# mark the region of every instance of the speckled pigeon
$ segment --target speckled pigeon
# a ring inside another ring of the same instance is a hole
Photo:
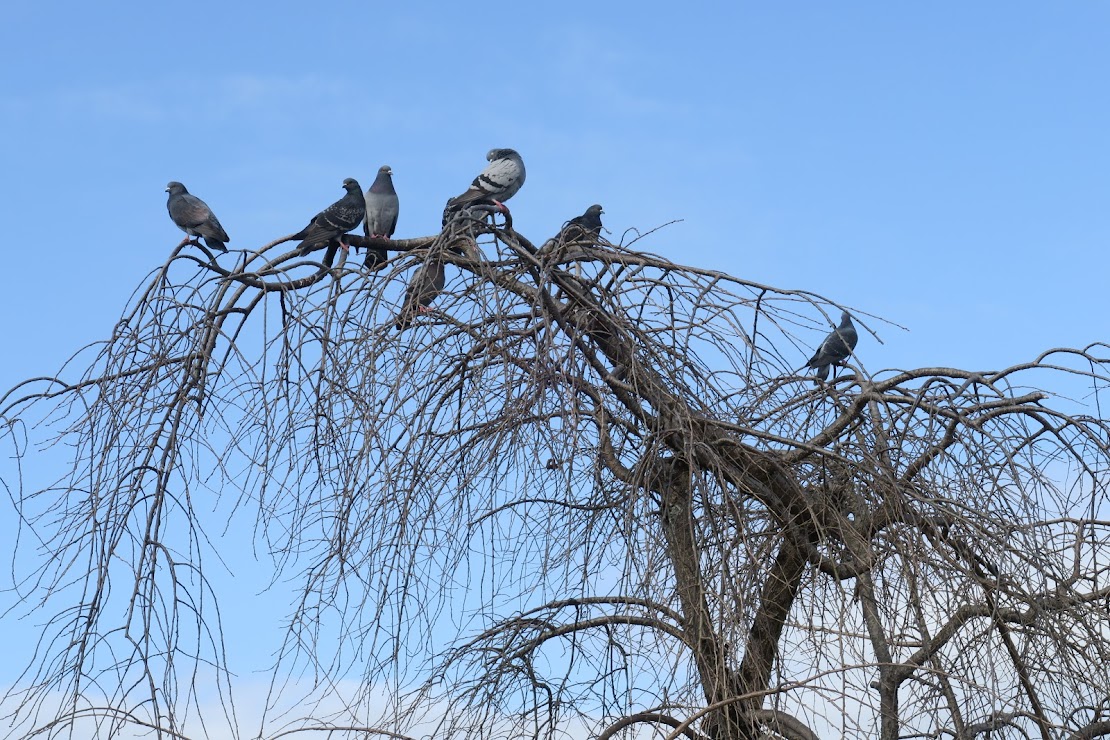
[[[169,214],[174,223],[190,237],[182,241],[181,245],[192,242],[196,244],[195,237],[202,237],[209,248],[223,252],[229,251],[225,245],[230,239],[215,215],[206,203],[188,192],[184,185],[179,182],[170,181],[165,189],[169,194],[167,205]]]
[[[843,311],[840,325],[829,334],[818,348],[811,359],[807,362],[806,367],[816,369],[816,377],[813,382],[818,383],[818,379],[827,380],[831,367],[843,364],[851,354],[858,341],[858,335],[848,311]]]
[[[570,219],[563,227],[559,235],[565,242],[582,241],[595,241],[600,235],[602,224],[600,216],[604,213],[601,205],[593,204],[581,215]]]
[[[372,237],[389,239],[394,234],[398,218],[399,208],[399,200],[392,181],[392,170],[387,164],[379,168],[375,181],[365,193],[365,207],[364,232],[366,237]],[[388,259],[387,250],[381,247],[368,246],[364,265],[368,268],[373,269]]]
[[[316,215],[306,227],[291,238],[302,240],[298,247],[298,253],[302,256],[322,246],[329,246],[328,255],[334,255],[335,243],[347,249],[342,237],[363,221],[365,214],[365,202],[362,190],[358,182],[352,178],[346,178],[342,184],[347,193],[340,199]]]
[[[514,149],[491,149],[486,157],[490,164],[473,181],[469,189],[464,193],[449,200],[448,209],[457,209],[480,202],[489,203],[506,213],[508,209],[502,203],[517,193],[525,182],[526,173],[524,164],[521,157]]]

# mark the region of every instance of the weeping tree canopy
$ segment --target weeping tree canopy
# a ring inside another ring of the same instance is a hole
[[[46,626],[31,663],[1,704],[12,734],[130,736],[538,738],[1093,737],[1110,733],[1110,523],[1106,506],[1110,432],[1101,412],[1109,379],[1107,345],[1051,350],[1021,366],[989,371],[931,368],[869,372],[854,358],[826,383],[798,371],[846,308],[831,300],[685,265],[580,232],[532,241],[478,209],[466,210],[435,236],[393,242],[352,237],[354,244],[389,247],[393,259],[372,272],[350,257],[333,266],[297,256],[283,240],[216,260],[201,247],[183,246],[137,291],[109,339],[79,353],[57,377],[31,379],[7,393],[0,405],[10,464],[2,475],[21,522],[11,619],[32,612]],[[220,615],[237,596],[214,586],[213,572],[237,567],[220,534],[234,532],[267,566],[288,604],[263,716],[241,717]],[[405,302],[405,284],[420,264],[443,264],[445,287],[428,312]],[[25,475],[44,454],[63,454],[69,465],[49,485],[26,485]],[[863,360],[880,355],[876,320],[854,308]],[[352,685],[339,711],[323,700]],[[1073,400],[1051,394],[1059,388],[1080,389]]]

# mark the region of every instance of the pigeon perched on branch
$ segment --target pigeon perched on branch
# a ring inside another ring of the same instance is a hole
[[[343,236],[363,222],[366,210],[363,192],[358,182],[352,178],[346,178],[342,184],[347,193],[340,199],[316,215],[306,227],[291,238],[302,240],[298,247],[298,254],[302,256],[325,245],[329,247],[324,263],[329,264],[334,254],[336,245],[346,249]]]
[[[196,237],[203,238],[208,248],[224,252],[228,251],[225,245],[230,239],[211,209],[204,201],[189,193],[182,183],[171,180],[165,190],[169,193],[167,208],[172,221],[190,237],[182,241],[180,246],[189,243],[196,243]]]
[[[831,367],[843,365],[854,349],[858,341],[858,335],[848,311],[843,311],[840,325],[830,332],[807,363],[805,367],[817,370],[814,383],[818,383],[818,379],[827,380]]]
[[[392,170],[387,164],[379,168],[375,181],[365,193],[365,208],[364,233],[366,237],[390,239],[395,231],[399,210],[399,200],[392,181]],[[388,258],[385,248],[369,246],[364,266],[372,269],[385,262]]]
[[[402,308],[395,321],[395,329],[400,332],[407,327],[418,313],[428,312],[431,304],[445,288],[445,267],[441,255],[437,253],[428,255],[425,261],[414,273],[407,288]]]
[[[415,315],[431,312],[430,305],[443,291],[445,286],[445,273],[444,250],[443,246],[433,246],[423,263],[414,273],[407,287],[402,307],[395,321],[396,330],[401,331],[410,325]],[[462,246],[463,255],[473,260],[480,260],[480,252],[474,242],[469,242]]]
[[[602,224],[600,216],[604,213],[601,205],[593,204],[581,215],[573,218],[566,222],[559,235],[565,242],[584,241],[595,242],[600,235]]]
[[[449,200],[447,204],[449,210],[458,210],[471,204],[482,203],[492,204],[505,213],[509,212],[503,203],[517,193],[525,182],[526,173],[524,164],[521,157],[514,149],[490,149],[486,158],[490,163],[473,181],[469,189],[460,195]]]

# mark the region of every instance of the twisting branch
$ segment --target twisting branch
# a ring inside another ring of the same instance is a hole
[[[271,588],[294,583],[258,734],[486,737],[634,736],[648,724],[696,738],[940,735],[954,726],[970,737],[993,728],[1091,738],[1102,731],[1110,674],[1104,608],[1110,589],[1110,524],[1102,520],[1110,477],[1110,428],[1099,410],[1110,381],[1107,345],[1052,350],[1028,363],[985,373],[938,367],[871,374],[856,360],[873,356],[866,336],[850,366],[829,384],[796,373],[842,307],[810,292],[781,289],[690,266],[578,232],[533,242],[481,203],[452,217],[439,234],[404,240],[349,238],[352,246],[386,248],[392,258],[370,271],[345,252],[300,257],[280,240],[223,258],[182,246],[135,293],[109,339],[80,351],[56,376],[27,380],[0,398],[3,437],[19,466],[3,476],[21,527],[12,612],[51,615],[30,665],[2,704],[13,733],[80,734],[91,720],[107,738],[139,725],[181,738],[205,734],[218,722],[240,732],[219,609],[226,600],[212,565],[235,568],[221,534],[241,531],[272,570]],[[443,267],[444,287],[423,310],[405,291],[416,269],[428,262]],[[209,686],[223,709],[212,716]]]

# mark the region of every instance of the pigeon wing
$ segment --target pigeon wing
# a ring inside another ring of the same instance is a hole
[[[187,232],[191,229],[195,229],[208,221],[213,215],[209,207],[200,199],[189,193],[176,195],[169,200],[168,207],[171,218],[178,227]]]
[[[214,214],[210,212],[210,216],[205,223],[198,227],[199,235],[205,238],[206,242],[210,241],[221,244],[231,240]]]
[[[337,235],[345,233],[355,228],[363,221],[365,214],[365,202],[362,193],[349,193],[317,215],[314,221],[320,226],[337,231]]]
[[[805,366],[816,370],[816,376],[822,380],[827,379],[832,365],[842,363],[850,356],[858,341],[858,333],[851,321],[850,315],[846,311],[842,316],[842,323],[828,334]]]

